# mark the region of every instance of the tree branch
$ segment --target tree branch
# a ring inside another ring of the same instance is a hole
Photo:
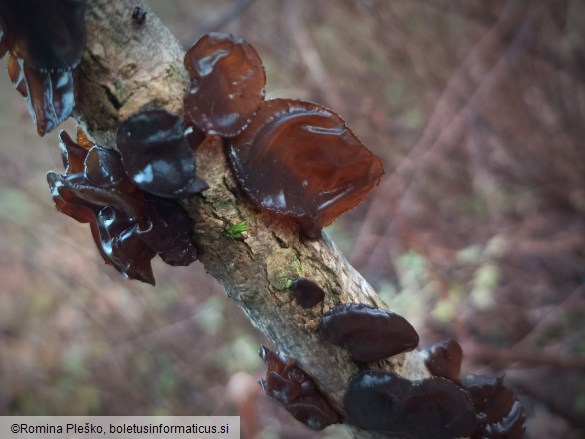
[[[252,323],[268,337],[278,350],[295,359],[316,381],[320,388],[337,410],[343,413],[342,402],[348,379],[359,370],[345,350],[322,341],[315,330],[322,314],[335,305],[348,302],[365,303],[385,308],[384,304],[365,280],[349,264],[325,234],[321,241],[300,241],[297,223],[259,211],[238,188],[229,169],[221,139],[209,136],[197,152],[198,173],[211,187],[203,194],[184,201],[184,206],[195,222],[194,234],[205,269],[223,285],[229,297],[239,305]],[[114,139],[118,125],[131,114],[143,108],[162,107],[182,114],[182,101],[188,78],[183,67],[183,51],[180,45],[143,1],[131,0],[89,0],[87,13],[88,43],[81,67],[79,99],[75,116],[97,143],[115,149]],[[300,307],[292,300],[286,282],[298,277],[307,277],[318,283],[327,293],[323,305],[307,310]],[[375,368],[392,370],[409,379],[419,379],[428,375],[418,352],[409,352],[376,364]],[[241,240],[227,236],[226,229],[234,223],[245,221],[250,229]],[[140,25],[131,21],[131,13],[137,5],[147,10],[146,22]],[[369,438],[378,436],[349,427],[357,438]]]

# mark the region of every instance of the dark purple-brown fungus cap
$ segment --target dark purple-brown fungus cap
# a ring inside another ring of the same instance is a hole
[[[350,380],[344,399],[344,405],[350,421],[361,429],[385,433],[393,437],[402,437],[410,439],[443,439],[465,437],[472,433],[475,425],[475,412],[469,395],[452,382],[442,378],[434,377],[420,381],[412,382],[390,372],[370,370],[360,372]]]
[[[310,238],[318,238],[323,227],[331,223],[341,214],[357,206],[371,188],[377,185],[383,173],[381,161],[361,143],[337,114],[317,104],[293,100],[276,99],[264,102],[249,127],[241,135],[229,141],[229,157],[237,179],[244,191],[259,206],[277,214],[295,218],[301,225],[304,235]]]
[[[452,339],[450,339],[433,345],[428,351],[428,356],[425,363],[430,373],[434,376],[443,377],[452,381],[456,381],[459,377],[461,369],[461,365],[463,357],[463,353],[461,347],[458,342]]]
[[[348,349],[351,355],[356,361],[370,363],[416,348],[419,341],[418,335],[410,323],[401,316],[382,309],[375,308],[362,304],[342,304],[330,310],[321,320],[319,328],[320,335],[326,340],[331,343]]]
[[[237,39],[227,33],[213,33],[202,36],[186,53],[184,63],[192,80],[184,100],[184,109],[190,120],[207,134],[230,137],[240,134],[248,125],[264,99],[266,76],[261,60],[254,48],[242,39]]]
[[[164,110],[159,109],[140,112],[133,115],[120,125],[117,135],[117,146],[121,154],[126,171],[136,185],[142,190],[162,197],[173,198],[179,198],[199,193],[208,188],[205,182],[197,178],[195,156],[185,134],[182,117]]]
[[[75,105],[76,90],[74,84],[74,71],[42,71],[34,69],[25,64],[22,59],[18,59],[10,55],[8,59],[8,70],[10,79],[17,90],[25,99],[32,119],[36,124],[38,134],[42,136],[53,129],[63,121],[69,117]]]
[[[323,301],[325,293],[315,282],[305,278],[300,278],[293,281],[291,288],[290,288],[293,296],[300,305],[305,308],[310,308]]]
[[[318,391],[312,379],[298,366],[294,360],[286,358],[279,353],[275,353],[262,346],[259,353],[261,357],[267,364],[266,380],[259,380],[259,384],[270,397],[278,401],[298,420],[313,430],[321,430],[329,425],[341,422],[341,416],[331,407],[327,401]]]
[[[39,71],[48,72],[59,72],[72,70],[78,65],[85,48],[86,40],[85,14],[86,0],[1,0],[0,5],[0,15],[3,19],[2,28],[6,40],[5,46],[13,56],[23,61],[29,67]]]
[[[475,408],[477,412],[478,426],[475,432],[471,435],[471,439],[520,439],[524,436],[525,426],[525,414],[522,406],[510,388],[503,385],[503,377],[495,377],[476,375],[469,375],[460,381],[461,387],[470,393]]]
[[[155,285],[150,262],[158,253],[165,262],[173,265],[188,265],[196,259],[196,252],[191,237],[192,223],[182,208],[175,202],[140,191],[130,180],[126,174],[119,154],[96,145],[86,149],[73,140],[64,131],[59,135],[66,175],[49,172],[47,178],[57,209],[82,223],[89,223],[93,238],[104,261],[129,278],[143,281]],[[88,140],[78,134],[78,139],[87,146]]]

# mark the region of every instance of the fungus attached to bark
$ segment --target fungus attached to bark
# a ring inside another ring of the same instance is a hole
[[[69,117],[75,105],[74,71],[42,71],[31,68],[21,59],[14,58],[11,54],[8,59],[8,70],[10,79],[19,93],[25,98],[31,117],[37,126],[37,132],[42,136],[53,129],[60,123]]]
[[[521,404],[510,389],[503,385],[503,377],[469,375],[461,381],[461,387],[470,394],[477,414],[478,426],[471,439],[494,439],[498,438],[519,439],[523,437],[525,429],[525,414]]]
[[[310,308],[323,301],[325,294],[323,290],[314,282],[305,278],[301,278],[294,280],[290,288],[293,296],[300,305],[305,308]]]
[[[319,329],[320,335],[328,342],[348,349],[351,355],[356,361],[370,363],[416,348],[419,341],[418,335],[410,323],[401,316],[382,309],[375,308],[362,304],[342,304],[332,309],[321,319]]]
[[[434,376],[443,377],[452,381],[456,381],[459,377],[461,369],[461,364],[463,357],[463,353],[461,347],[458,342],[452,339],[450,339],[433,345],[427,352],[428,356],[425,362],[430,373]]]
[[[159,196],[171,198],[179,198],[198,193],[208,188],[204,181],[197,179],[195,157],[185,134],[182,117],[164,110],[150,110],[135,114],[120,125],[117,135],[117,143],[126,171],[130,176],[132,180],[140,189]]]
[[[179,204],[141,191],[132,183],[126,174],[119,153],[95,145],[88,150],[73,141],[66,133],[59,135],[66,175],[49,172],[47,178],[57,209],[80,222],[89,223],[95,243],[103,259],[127,277],[154,284],[154,278],[150,262],[158,253],[165,262],[173,265],[188,265],[196,259],[196,252],[191,237],[192,223]]]
[[[59,72],[71,70],[76,67],[79,63],[85,47],[86,38],[85,13],[86,0],[20,0],[16,1],[0,1],[0,15],[3,20],[1,30],[7,35],[6,46],[12,55],[21,60],[29,67],[39,71],[48,72]]]
[[[212,33],[203,36],[185,55],[184,64],[192,79],[184,101],[185,112],[193,123],[208,134],[232,137],[243,131],[251,121],[264,99],[266,76],[261,60],[254,48],[244,40],[234,38],[231,34],[219,33]]]
[[[341,416],[331,407],[327,401],[318,391],[313,380],[291,359],[285,358],[281,354],[273,352],[262,346],[259,353],[261,357],[267,364],[266,380],[259,380],[259,384],[270,397],[278,401],[298,420],[313,430],[321,430],[329,425],[341,422]]]
[[[441,439],[465,437],[472,433],[475,426],[475,412],[469,395],[452,382],[439,377],[434,377],[420,381],[412,382],[390,372],[368,370],[362,372],[351,378],[344,399],[344,405],[350,421],[362,429],[380,432],[395,436],[411,439]]]
[[[357,206],[370,189],[378,184],[383,171],[381,161],[361,143],[337,114],[317,104],[293,100],[276,99],[264,102],[249,127],[239,136],[229,141],[229,157],[237,179],[244,190],[257,205],[274,213],[294,218],[300,223],[304,234],[310,238],[318,238],[323,227],[331,223],[341,214]]]

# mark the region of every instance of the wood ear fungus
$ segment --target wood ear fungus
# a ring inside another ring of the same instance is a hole
[[[6,47],[13,56],[21,60],[29,67],[39,71],[48,72],[59,72],[71,70],[78,65],[85,48],[86,38],[85,15],[86,0],[20,0],[16,1],[1,1],[0,6],[0,15],[3,19],[2,30],[6,37]]]
[[[418,346],[419,338],[415,330],[409,322],[401,316],[384,310],[361,304],[343,304],[332,309],[320,320],[319,331],[320,335],[328,342],[348,349],[354,360],[367,363],[378,361],[397,354],[414,349]]]
[[[477,415],[478,426],[471,439],[494,439],[499,438],[520,439],[524,436],[525,426],[525,414],[521,404],[510,389],[503,385],[503,377],[469,375],[461,380],[460,384],[471,396]]]
[[[304,308],[311,308],[324,300],[325,292],[314,282],[305,278],[301,278],[294,280],[290,288],[293,296],[299,304]]]
[[[458,380],[460,374],[463,355],[462,349],[458,342],[452,339],[450,339],[433,345],[428,351],[425,363],[430,373],[434,376],[443,377],[452,381]]]
[[[155,283],[150,262],[158,253],[165,262],[173,265],[188,265],[196,259],[196,250],[191,238],[192,223],[178,203],[140,191],[130,180],[125,172],[120,156],[117,152],[95,145],[87,149],[74,142],[66,133],[61,132],[60,139],[66,175],[49,172],[47,178],[57,209],[80,222],[89,223],[96,246],[105,262],[112,265],[125,276],[151,284]]]
[[[182,117],[164,110],[151,110],[134,114],[120,125],[117,135],[117,143],[126,171],[130,176],[132,180],[140,189],[162,197],[173,198],[179,198],[198,193],[208,188],[207,184],[196,177],[196,169],[195,156],[186,137]]]
[[[385,433],[393,437],[404,437],[410,439],[442,439],[466,437],[473,432],[475,425],[475,412],[469,395],[453,383],[443,378],[435,377],[420,381],[412,382],[390,372],[370,370],[361,372],[350,380],[344,399],[344,405],[350,421],[362,429]]]
[[[242,39],[236,39],[232,34],[212,33],[203,36],[185,55],[184,64],[190,75],[191,82],[184,101],[185,112],[193,123],[208,135],[218,135],[224,137],[232,137],[243,131],[248,125],[264,99],[266,76],[261,60],[254,48]]]
[[[381,161],[361,143],[338,115],[320,105],[296,100],[275,99],[263,103],[249,127],[241,135],[229,140],[228,154],[236,177],[242,188],[257,205],[276,214],[291,217],[298,221],[305,236],[311,238],[318,238],[323,227],[330,224],[342,213],[355,207],[372,188],[378,184],[383,172]]]
[[[18,92],[25,98],[31,117],[36,124],[38,134],[42,136],[53,129],[63,121],[69,117],[75,105],[75,99],[74,72],[68,71],[42,71],[31,68],[25,62],[10,55],[8,59],[8,70],[10,79]]]
[[[294,360],[286,358],[279,353],[275,353],[262,346],[259,353],[261,357],[267,364],[266,380],[259,380],[259,384],[270,397],[278,401],[298,420],[313,430],[321,430],[329,425],[341,422],[341,416],[331,407],[327,401],[318,391],[312,379],[298,366]]]

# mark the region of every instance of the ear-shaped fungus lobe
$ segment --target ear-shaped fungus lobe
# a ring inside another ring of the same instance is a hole
[[[452,339],[450,339],[436,344],[431,347],[428,352],[428,357],[425,362],[430,373],[434,376],[443,377],[452,381],[456,381],[459,377],[461,369],[461,364],[463,357],[463,353],[461,347],[458,342]]]
[[[411,439],[441,439],[466,437],[473,431],[475,424],[475,412],[468,394],[453,383],[442,378],[435,377],[416,382],[412,382],[392,373],[371,370],[361,372],[350,380],[344,399],[345,408],[349,418],[353,423],[362,429],[387,433],[392,437],[403,437]]]
[[[365,362],[374,362],[413,349],[418,345],[419,339],[418,335],[410,323],[401,316],[384,310],[361,304],[342,304],[329,311],[321,320],[319,328],[320,335],[328,342],[348,349],[351,355],[356,361]]]
[[[66,133],[62,132],[60,136],[63,159],[66,169],[66,176],[50,171],[47,177],[57,209],[80,222],[89,223],[95,243],[105,262],[112,265],[120,272],[130,278],[154,284],[154,278],[150,262],[158,253],[165,262],[174,265],[187,265],[196,259],[196,251],[190,236],[192,226],[191,221],[177,203],[141,192],[126,176],[119,153],[96,145],[87,150],[74,142]]]
[[[84,50],[86,41],[85,12],[86,0],[20,0],[14,1],[8,0],[0,2],[0,15],[3,19],[2,29],[8,36],[6,44],[12,55],[24,61],[27,66],[36,70],[54,72],[70,70],[78,65]]]
[[[8,62],[8,70],[10,78],[15,87],[25,99],[31,116],[37,127],[38,134],[42,136],[53,129],[70,115],[75,105],[74,73],[70,71],[57,71],[53,72],[36,70],[30,67],[21,60],[9,55]]]
[[[497,438],[516,439],[522,439],[525,429],[525,414],[521,404],[510,389],[504,386],[502,377],[496,377],[469,375],[461,381],[461,386],[470,394],[477,413],[478,426],[471,439],[493,439]]]
[[[329,425],[341,422],[341,417],[318,391],[313,381],[293,360],[289,359],[262,346],[260,350],[260,356],[267,364],[267,371],[266,380],[258,380],[261,386],[270,397],[278,401],[298,420],[313,430],[321,430]]]
[[[320,229],[334,221],[340,214],[355,207],[372,187],[378,184],[383,171],[380,160],[359,141],[338,115],[319,105],[300,101],[278,99],[264,102],[250,126],[239,136],[230,141],[229,156],[236,176],[243,189],[257,205],[278,214],[293,217],[299,221],[306,236],[316,238],[320,236]]]
[[[305,278],[301,278],[294,280],[291,286],[291,291],[293,296],[302,307],[306,308],[310,308],[323,301],[325,294],[323,290],[314,282]]]
[[[235,39],[232,35],[223,33],[211,33],[202,37],[185,55],[184,64],[192,79],[184,101],[185,112],[194,124],[209,135],[218,135],[224,137],[231,137],[238,134],[247,127],[264,99],[266,76],[261,60],[254,48],[242,39]]]
[[[117,146],[121,153],[126,171],[139,188],[150,193],[164,197],[174,198],[191,195],[207,189],[207,185],[196,177],[196,170],[195,157],[188,141],[184,133],[182,117],[164,110],[151,110],[138,113],[132,116],[120,125],[117,135]]]

